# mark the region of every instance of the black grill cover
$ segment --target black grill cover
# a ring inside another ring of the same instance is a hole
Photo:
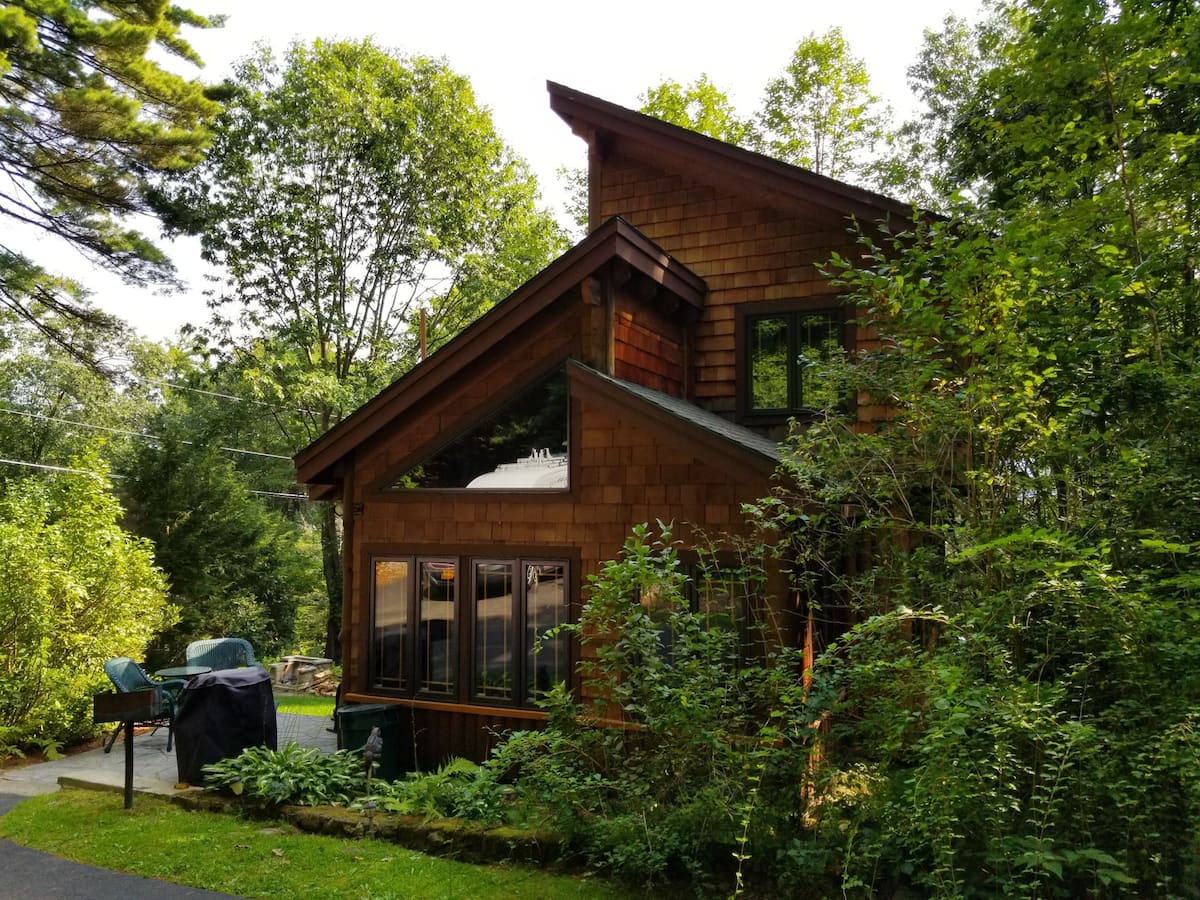
[[[195,785],[203,784],[202,766],[236,756],[247,747],[262,745],[277,750],[277,720],[269,675],[259,666],[215,671],[192,678],[182,693],[175,716],[174,729],[179,781]]]

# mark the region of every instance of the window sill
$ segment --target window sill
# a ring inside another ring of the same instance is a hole
[[[392,697],[387,695],[348,692],[343,696],[343,700],[361,703],[388,703],[409,708],[458,713],[467,715],[525,719],[533,721],[544,721],[548,719],[548,714],[540,710],[512,707],[482,705]]]

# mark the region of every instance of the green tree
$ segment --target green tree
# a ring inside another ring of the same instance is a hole
[[[6,180],[0,191],[0,214],[12,230],[23,226],[61,238],[92,261],[137,284],[169,280],[173,269],[163,252],[125,220],[128,215],[150,212],[149,192],[158,177],[196,165],[209,139],[205,124],[219,108],[198,82],[175,75],[152,58],[157,51],[200,64],[181,32],[182,26],[207,27],[217,23],[165,2],[127,4],[17,0],[0,7],[0,168]],[[81,286],[49,272],[6,239],[0,243],[0,303],[33,322],[77,355],[87,356],[87,342],[43,319],[47,312],[99,326],[112,326],[112,319],[87,305]]]
[[[645,91],[639,96],[640,112],[732,144],[743,146],[748,144],[754,135],[752,123],[740,117],[726,93],[709,80],[707,74],[701,74],[696,80],[685,86],[675,81],[666,81]]]
[[[939,30],[926,29],[917,59],[907,70],[908,85],[922,106],[917,116],[904,122],[889,139],[881,159],[876,164],[880,187],[931,208],[947,210],[966,198],[978,197],[981,187],[956,167],[957,156],[975,123],[973,119],[983,98],[978,87],[988,71],[1000,61],[997,54],[1007,27],[1007,17],[996,7],[986,19],[973,25],[956,16],[946,16]]]
[[[137,430],[153,405],[146,386],[133,381],[120,366],[128,356],[151,352],[121,326],[109,333],[95,334],[87,324],[66,317],[48,316],[40,322],[75,346],[88,345],[92,357],[86,365],[64,349],[60,342],[8,310],[0,316],[0,333],[5,351],[0,356],[0,456],[27,463],[62,464],[72,457],[95,451],[110,460],[131,441],[139,441]]]
[[[121,488],[129,509],[127,528],[154,542],[156,561],[170,580],[169,598],[180,610],[179,622],[156,637],[153,655],[165,662],[179,657],[190,640],[218,636],[235,636],[249,639],[261,656],[280,652],[294,642],[297,609],[319,586],[319,565],[314,554],[304,551],[298,526],[267,507],[263,500],[251,495],[229,456],[210,444],[184,442],[174,436],[163,436],[158,442],[137,447],[124,468]],[[157,430],[171,432],[177,430],[164,421]]]
[[[91,695],[105,683],[102,665],[106,659],[127,655],[140,659],[154,634],[174,620],[175,611],[166,602],[165,579],[153,563],[150,545],[120,529],[121,508],[111,492],[102,462],[94,456],[78,458],[73,465],[85,473],[7,480],[0,496],[0,730],[6,731],[3,744],[32,739],[64,741],[91,733]]]
[[[1200,422],[1195,323],[1195,76],[1197,13],[1194,5],[1063,1],[1003,6],[1003,38],[981,80],[966,93],[948,97],[947,160],[978,189],[979,210],[865,247],[862,266],[845,270],[844,285],[865,320],[879,329],[882,349],[828,374],[852,393],[891,412],[864,429],[834,410],[793,437],[786,468],[797,493],[764,503],[761,515],[787,537],[800,588],[819,622],[827,610],[849,605],[859,623],[826,652],[817,670],[810,719],[829,716],[816,844],[844,862],[846,884],[904,881],[937,896],[1115,894],[1196,896],[1200,778],[1195,723],[1200,705],[1200,620],[1196,615]],[[851,574],[831,560],[859,559]]]
[[[217,124],[209,158],[173,196],[174,227],[199,233],[205,257],[227,272],[225,287],[212,300],[216,316],[207,334],[260,399],[310,411],[278,422],[292,451],[324,432],[418,359],[417,319],[422,309],[428,314],[428,344],[434,350],[475,317],[537,271],[562,247],[562,237],[550,218],[536,207],[536,187],[524,163],[511,153],[496,134],[487,111],[476,105],[469,83],[438,60],[396,57],[369,43],[293,44],[281,64],[264,48],[237,67],[235,94]],[[338,525],[331,507],[322,520],[322,550],[331,609],[326,649],[336,657],[340,632],[341,572]]]
[[[870,89],[869,75],[862,60],[854,56],[840,28],[832,28],[823,35],[810,34],[799,42],[783,74],[768,83],[757,120],[760,136],[756,143],[762,153],[830,177],[842,179],[863,178],[868,171],[869,153],[885,136],[890,113]]]

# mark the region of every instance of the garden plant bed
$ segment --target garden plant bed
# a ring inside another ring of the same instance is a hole
[[[570,867],[575,861],[565,840],[554,832],[505,826],[489,826],[460,819],[428,818],[376,812],[372,815],[336,806],[308,806],[287,805],[273,807],[247,800],[219,795],[203,789],[193,789],[173,796],[171,801],[187,809],[245,815],[256,818],[281,820],[309,833],[354,837],[372,837],[431,855],[447,855],[461,861],[482,864],[513,862]]]

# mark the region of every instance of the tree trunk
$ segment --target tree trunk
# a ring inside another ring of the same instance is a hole
[[[340,637],[342,617],[343,585],[341,531],[340,524],[332,503],[326,503],[323,508],[321,522],[321,540],[323,571],[328,598],[328,610],[326,628],[325,655],[336,662],[341,662],[341,646]]]

